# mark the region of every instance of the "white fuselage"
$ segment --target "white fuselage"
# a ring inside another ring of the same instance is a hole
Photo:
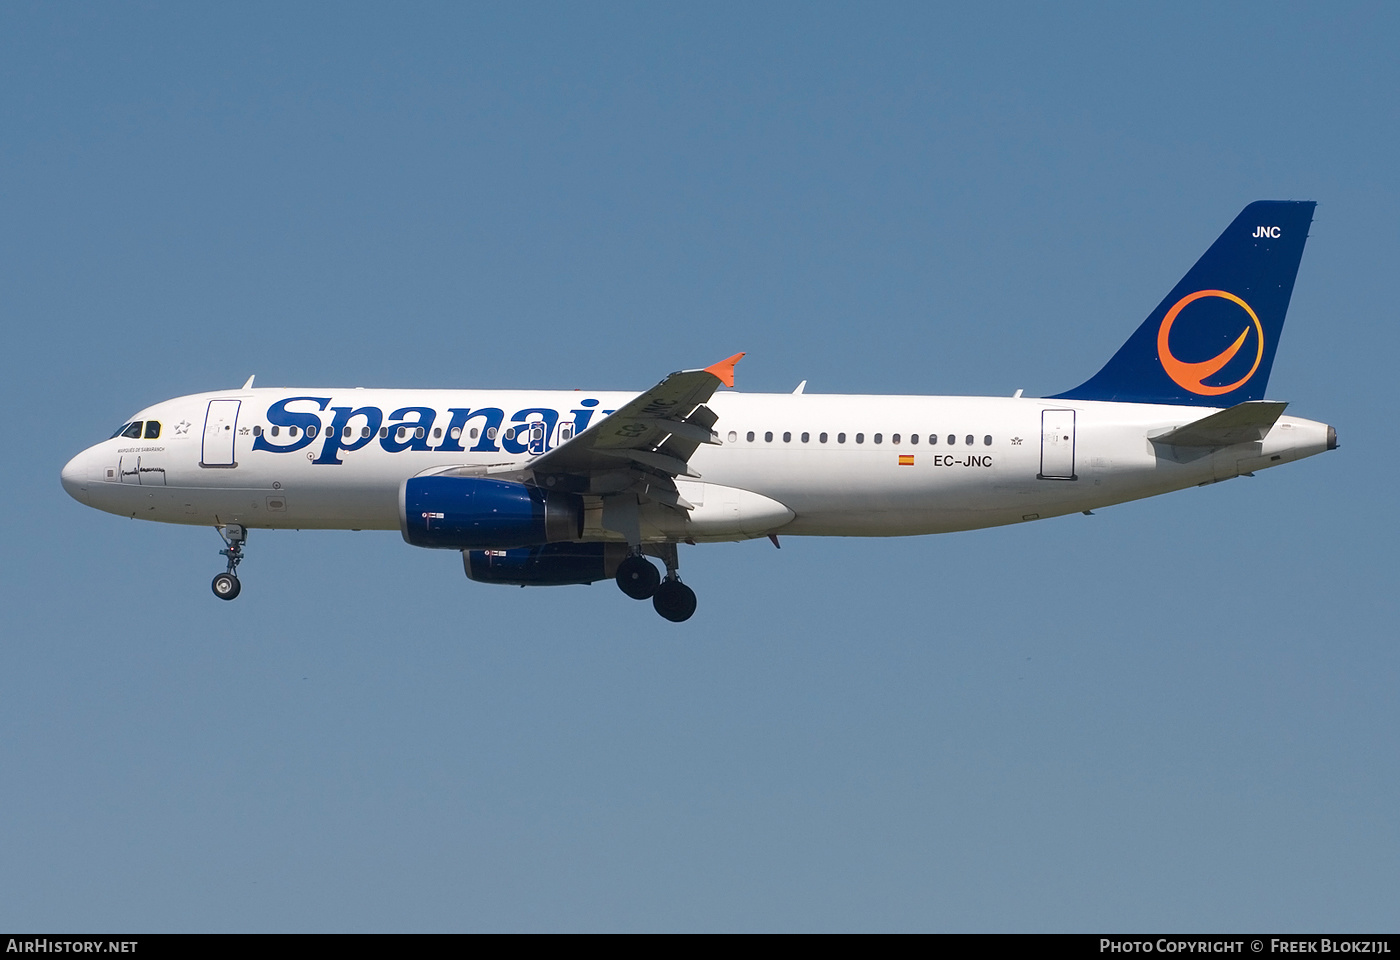
[[[1222,480],[1328,450],[1330,429],[1322,423],[1285,416],[1261,440],[1193,454],[1153,443],[1150,437],[1207,416],[1209,408],[1151,404],[984,397],[862,396],[720,392],[710,399],[719,444],[701,446],[688,463],[696,477],[675,481],[691,510],[686,514],[651,504],[641,514],[644,540],[731,540],[767,535],[899,536],[957,531],[1056,516]],[[110,513],[165,522],[275,528],[400,529],[400,488],[409,477],[463,467],[507,471],[562,443],[636,395],[616,392],[292,389],[261,388],[185,396],[143,409],[133,420],[160,423],[158,438],[115,437],[84,450],[62,470],[63,485],[77,500]],[[616,540],[595,501],[613,490],[590,490],[584,540]]]

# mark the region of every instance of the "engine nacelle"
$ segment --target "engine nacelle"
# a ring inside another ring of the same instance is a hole
[[[467,577],[475,581],[524,586],[586,584],[615,577],[619,563],[628,555],[626,544],[591,542],[587,543],[555,543],[525,548],[504,550],[463,550],[463,562]]]
[[[517,483],[477,477],[415,477],[405,481],[400,490],[400,518],[402,535],[409,544],[422,547],[458,549],[506,549],[579,539],[583,528],[583,507],[581,497],[568,493],[547,491]]]

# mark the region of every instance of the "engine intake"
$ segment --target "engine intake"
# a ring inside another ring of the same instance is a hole
[[[400,489],[400,516],[402,536],[410,544],[421,547],[456,549],[505,549],[579,539],[583,528],[583,500],[575,494],[547,491],[517,483],[490,479],[434,476],[408,479]]]

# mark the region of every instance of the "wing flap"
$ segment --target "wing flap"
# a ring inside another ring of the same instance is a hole
[[[630,461],[645,467],[649,467],[671,476],[683,476],[696,478],[700,475],[691,471],[686,461],[660,453],[644,450],[619,450],[601,449],[596,452],[605,456]]]

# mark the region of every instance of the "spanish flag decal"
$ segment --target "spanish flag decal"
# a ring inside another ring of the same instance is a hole
[[[915,460],[914,455],[898,455],[898,465],[903,466],[913,466]]]

